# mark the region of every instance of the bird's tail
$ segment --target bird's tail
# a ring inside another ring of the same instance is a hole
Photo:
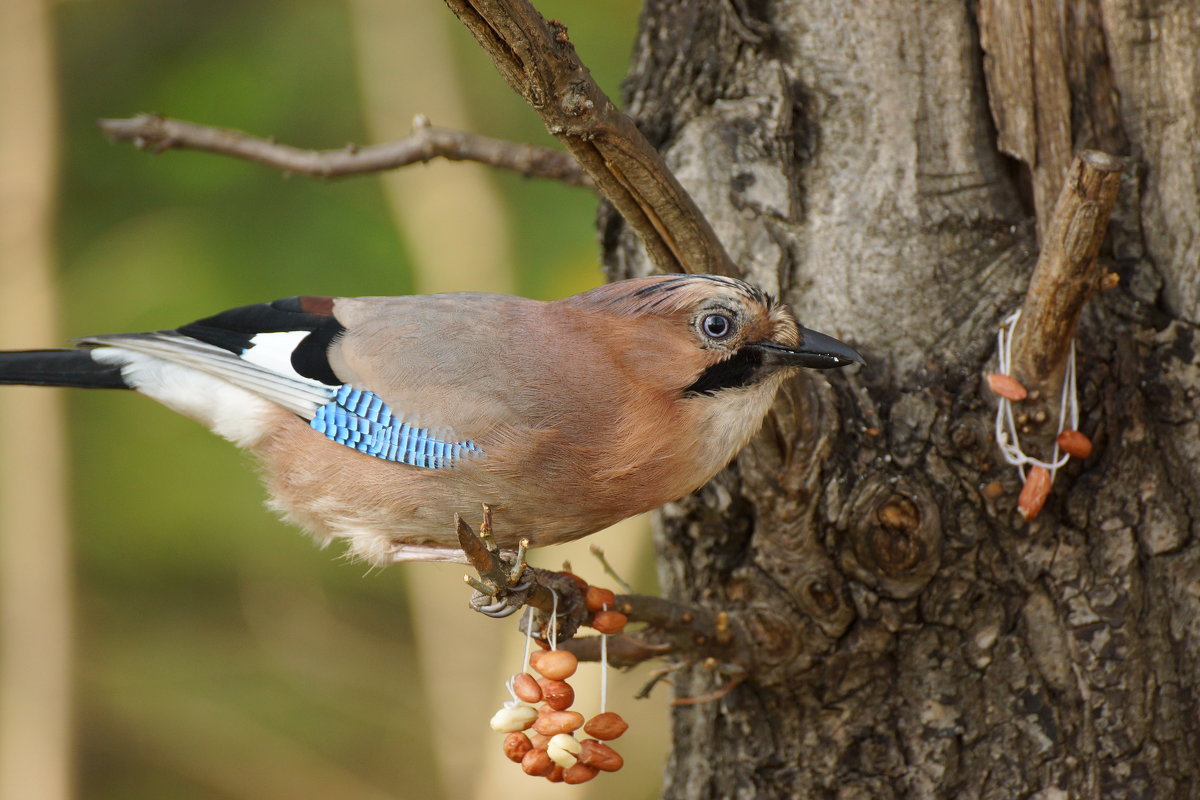
[[[122,375],[120,365],[99,363],[92,358],[91,351],[87,349],[50,349],[52,350],[0,351],[0,384],[52,386],[91,388],[124,389],[131,388]]]

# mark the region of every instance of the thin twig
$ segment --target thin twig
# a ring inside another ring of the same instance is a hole
[[[230,129],[217,128],[151,114],[144,114],[127,119],[101,119],[98,127],[115,140],[132,142],[141,149],[160,152],[172,149],[188,149],[236,157],[279,169],[291,174],[330,178],[389,170],[442,158],[457,161],[473,161],[515,171],[525,176],[550,179],[574,186],[591,186],[591,181],[569,153],[433,126],[423,115],[415,118],[412,135],[387,143],[362,147],[351,145],[341,149],[317,151],[298,148]]]
[[[638,234],[655,264],[664,271],[737,275],[737,271],[708,221],[666,166],[662,158],[627,115],[618,110],[597,84],[576,54],[563,23],[545,20],[527,0],[444,0],[484,49],[508,84],[540,115],[548,131],[560,140],[593,179],[597,187]]]
[[[716,701],[724,697],[746,679],[746,675],[735,675],[729,679],[727,683],[715,690],[706,694],[688,697],[679,697],[672,700],[670,705],[676,707],[703,704]]]
[[[665,680],[670,683],[668,679],[672,674],[690,666],[690,662],[677,662],[652,671],[649,679],[645,685],[634,695],[635,699],[647,699],[659,683]]]
[[[616,571],[608,560],[602,548],[596,545],[590,545],[590,552],[600,563],[604,572],[614,579],[626,593],[632,593],[632,588]]]

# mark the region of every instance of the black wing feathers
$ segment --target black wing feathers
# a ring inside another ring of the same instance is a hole
[[[320,297],[291,297],[272,302],[234,308],[180,327],[177,332],[240,355],[252,345],[252,339],[259,334],[280,332],[311,331],[294,350],[291,357],[292,366],[300,375],[333,386],[342,384],[329,365],[327,355],[328,346],[345,330],[332,314],[332,299]]]

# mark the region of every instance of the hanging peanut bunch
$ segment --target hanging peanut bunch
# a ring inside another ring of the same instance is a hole
[[[525,774],[567,784],[585,783],[601,772],[615,772],[625,764],[622,756],[607,743],[621,736],[629,727],[619,714],[606,710],[607,692],[607,635],[621,632],[627,620],[625,615],[611,609],[616,597],[610,590],[588,586],[585,596],[588,611],[592,613],[589,625],[601,633],[601,696],[599,713],[588,719],[572,708],[576,694],[568,681],[576,672],[578,661],[574,654],[557,646],[557,601],[544,631],[548,649],[530,650],[534,627],[531,620],[526,621],[527,639],[522,671],[512,676],[507,685],[512,699],[492,716],[491,728],[506,734],[503,744],[504,756],[520,765]],[[580,728],[587,738],[577,738]],[[530,670],[540,675],[539,679],[530,674]]]

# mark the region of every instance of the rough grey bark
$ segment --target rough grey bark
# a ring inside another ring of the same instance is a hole
[[[726,610],[756,635],[751,677],[718,702],[677,708],[665,794],[670,798],[823,797],[1067,798],[1200,796],[1200,372],[1195,348],[1200,301],[1200,4],[1093,0],[1031,5],[1030,20],[1055,19],[1069,85],[1071,145],[1112,148],[1130,157],[1104,257],[1122,284],[1087,303],[1078,335],[1082,424],[1097,453],[1060,471],[1045,511],[1028,525],[1015,513],[1019,476],[1001,461],[991,435],[993,402],[983,385],[1000,319],[1019,305],[1033,264],[1044,177],[1034,162],[1047,130],[1022,129],[1025,164],[1001,153],[995,126],[1026,114],[986,68],[977,7],[947,0],[765,2],[761,0],[647,0],[627,91],[627,105],[707,216],[747,277],[788,300],[803,323],[853,342],[869,360],[858,375],[802,376],[788,386],[763,432],[730,469],[698,494],[666,509],[658,520],[661,577],[668,596]],[[613,276],[646,273],[651,265],[615,214],[601,220]],[[675,681],[679,695],[704,695],[725,679],[697,666]]]

